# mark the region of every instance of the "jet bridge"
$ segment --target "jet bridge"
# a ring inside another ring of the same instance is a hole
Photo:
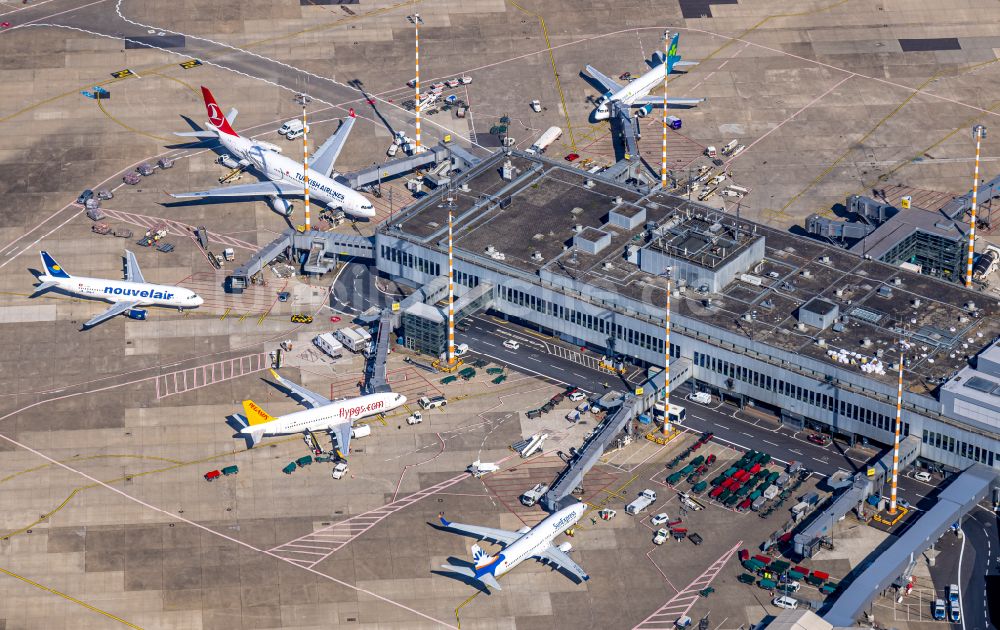
[[[241,293],[250,283],[252,278],[282,254],[292,258],[292,251],[300,251],[309,252],[302,268],[307,273],[325,273],[330,271],[336,263],[338,256],[373,260],[375,255],[373,238],[350,234],[317,231],[313,230],[301,233],[292,228],[288,228],[281,235],[259,250],[245,263],[234,270],[227,280],[226,287],[228,292]]]
[[[380,316],[374,351],[370,353],[366,365],[364,390],[365,394],[388,392],[392,390],[387,381],[386,367],[388,348],[392,332],[393,313],[391,307],[383,310]]]
[[[665,379],[664,371],[660,371],[649,378],[640,386],[642,394],[638,396],[626,395],[619,407],[602,422],[591,436],[576,453],[567,466],[557,478],[541,501],[543,507],[551,512],[564,508],[575,501],[571,496],[574,489],[581,485],[583,478],[622,430],[626,428],[635,416],[651,408],[661,397]],[[671,392],[682,385],[692,374],[692,365],[689,359],[678,359],[671,362]]]

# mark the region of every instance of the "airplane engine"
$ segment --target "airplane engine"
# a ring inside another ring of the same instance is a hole
[[[269,196],[268,202],[272,209],[285,216],[289,216],[292,214],[293,206],[288,200],[276,195]]]
[[[254,140],[255,144],[263,150],[273,152],[280,154],[282,153],[282,149],[278,146],[270,143],[257,140]]]
[[[571,551],[573,545],[569,542],[565,542],[558,546],[559,550],[565,553]]]

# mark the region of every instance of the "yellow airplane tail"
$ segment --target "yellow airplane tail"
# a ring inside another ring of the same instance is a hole
[[[244,400],[243,405],[244,411],[249,425],[252,426],[262,424],[276,419],[270,415],[259,406],[251,400]]]

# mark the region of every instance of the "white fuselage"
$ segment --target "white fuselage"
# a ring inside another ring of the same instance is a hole
[[[273,151],[251,139],[218,132],[220,143],[235,156],[249,161],[255,169],[271,181],[291,183],[304,187],[304,171],[303,164]],[[309,194],[311,199],[319,201],[332,208],[341,208],[348,215],[359,217],[375,217],[375,211],[371,202],[361,194],[325,175],[309,168]]]
[[[495,567],[488,567],[495,577],[499,577],[514,568],[523,561],[546,550],[555,538],[577,523],[586,511],[586,506],[582,503],[577,503],[552,514],[505,548],[499,555]]]
[[[267,436],[281,435],[309,431],[323,431],[335,426],[352,423],[356,420],[369,416],[388,412],[404,404],[407,400],[405,396],[392,392],[372,394],[333,402],[327,405],[302,410],[278,417],[268,422],[249,426],[240,431],[245,434],[260,432]]]
[[[598,101],[598,105],[594,112],[594,118],[598,120],[604,120],[610,117],[609,103],[615,101],[630,106],[635,99],[646,96],[653,87],[664,80],[664,65],[659,64],[648,71],[638,78],[630,82],[617,91],[604,94]]]
[[[205,301],[191,290],[175,286],[117,280],[110,280],[77,276],[65,278],[44,274],[39,277],[40,282],[53,282],[57,288],[76,295],[114,302],[136,302],[140,305],[168,306],[178,308],[194,308],[199,306]]]

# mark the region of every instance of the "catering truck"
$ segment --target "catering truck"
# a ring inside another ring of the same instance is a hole
[[[544,132],[526,152],[533,155],[543,153],[553,143],[561,137],[562,131],[560,127],[552,126]]]
[[[639,494],[638,498],[626,506],[626,512],[632,515],[635,515],[640,513],[647,509],[650,505],[656,501],[656,492],[650,489],[645,489]]]
[[[336,338],[339,341],[350,351],[356,353],[364,351],[368,346],[372,339],[370,334],[365,329],[358,327],[353,328],[343,328],[337,331]]]

